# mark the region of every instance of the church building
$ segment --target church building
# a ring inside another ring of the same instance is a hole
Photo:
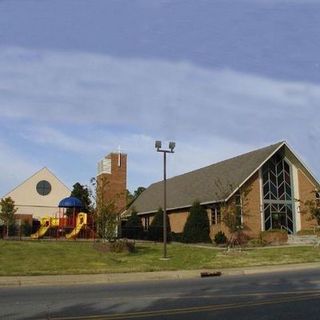
[[[222,209],[233,203],[238,207],[239,217],[244,233],[251,238],[257,238],[262,230],[281,229],[290,234],[294,234],[303,229],[310,229],[317,225],[316,221],[311,218],[304,204],[307,200],[315,200],[318,196],[319,182],[298,156],[285,141],[260,149],[187,173],[167,179],[167,210],[172,231],[176,233],[182,233],[191,207],[194,201],[199,201],[207,211],[210,223],[210,235],[212,239],[219,230],[228,234],[228,228],[223,224]],[[158,209],[163,206],[163,180],[150,185],[130,207],[125,214],[129,215],[134,208],[141,217],[146,230]]]

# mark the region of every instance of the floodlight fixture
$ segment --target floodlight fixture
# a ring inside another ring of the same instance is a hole
[[[174,149],[176,144],[174,143],[176,142],[169,142],[169,148],[171,151],[172,153]]]
[[[155,147],[156,149],[160,149],[162,145],[161,141],[157,140],[155,143]]]

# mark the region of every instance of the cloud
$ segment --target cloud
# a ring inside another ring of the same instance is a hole
[[[225,69],[221,70],[204,69],[186,62],[173,63],[155,60],[123,59],[101,55],[64,52],[35,51],[18,48],[3,47],[0,54],[0,83],[2,116],[13,119],[26,119],[43,122],[47,124],[60,123],[79,125],[96,124],[110,126],[120,126],[140,132],[176,138],[196,132],[200,135],[204,133],[233,139],[254,138],[259,142],[265,135],[266,118],[271,122],[290,118],[290,122],[280,124],[270,132],[272,139],[286,135],[287,129],[296,126],[301,122],[314,117],[320,98],[320,87],[315,84],[279,81]]]
[[[8,145],[4,142],[0,140],[0,168],[1,166],[0,175],[0,182],[1,180],[0,189],[0,197],[1,197],[8,193],[12,189],[22,182],[39,169],[37,166],[29,162],[27,157],[26,157],[18,151]]]
[[[134,186],[149,184],[160,177],[161,160],[153,147],[154,139],[173,140],[177,141],[177,152],[171,159],[171,174],[178,174],[271,143],[287,139],[297,151],[305,155],[307,163],[311,163],[311,167],[317,167],[315,154],[319,155],[320,151],[317,140],[319,129],[318,107],[320,103],[320,86],[312,83],[281,81],[227,69],[205,69],[185,61],[173,62],[157,60],[127,59],[97,54],[32,50],[14,47],[2,47],[0,53],[0,93],[1,123],[16,140],[13,144],[16,148],[23,143],[76,154],[81,156],[84,162],[94,164],[107,153],[121,145],[129,156],[129,183]],[[93,172],[87,167],[81,174],[91,177]],[[2,156],[0,163],[10,162],[9,157]],[[78,181],[76,175],[68,180]],[[20,127],[17,134],[15,127]]]

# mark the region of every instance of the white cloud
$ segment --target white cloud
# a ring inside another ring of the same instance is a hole
[[[307,158],[312,168],[317,166],[315,154],[319,155],[318,134],[320,95],[320,86],[316,84],[275,80],[229,70],[207,70],[186,62],[168,62],[156,60],[128,59],[92,54],[28,50],[20,48],[2,47],[0,54],[0,107],[2,119],[7,125],[19,123],[20,139],[27,143],[50,146],[54,149],[73,152],[87,158],[88,162],[95,163],[108,152],[113,150],[120,144],[129,155],[129,184],[135,186],[148,184],[161,177],[161,159],[152,146],[155,139],[177,140],[177,152],[170,160],[170,174],[176,174],[191,170],[260,146],[286,139]],[[0,163],[14,163],[13,158],[21,165],[18,155],[9,158],[11,151],[5,148]]]
[[[1,180],[0,189],[0,198],[6,194],[12,189],[22,182],[41,168],[29,162],[27,157],[26,157],[18,151],[12,148],[2,141],[0,141],[0,168],[1,166],[0,175],[0,182]]]
[[[193,130],[211,133],[221,135],[221,130],[228,126],[230,135],[237,136],[240,122],[244,125],[246,130],[255,131],[263,126],[267,113],[274,121],[288,117],[293,124],[313,115],[320,100],[320,86],[312,84],[283,82],[226,70],[206,70],[185,62],[175,63],[126,59],[120,59],[101,55],[43,51],[38,52],[15,48],[3,48],[0,54],[0,82],[2,115],[6,117],[34,119],[38,121],[76,123],[80,124],[97,123],[108,125],[122,125],[149,132],[160,134],[164,128],[173,135]],[[282,131],[280,125],[277,130]]]

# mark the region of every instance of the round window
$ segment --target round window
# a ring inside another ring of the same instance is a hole
[[[51,185],[48,181],[44,180],[43,180],[39,182],[38,183],[36,187],[36,189],[38,193],[39,194],[43,196],[44,196],[48,195],[51,191]]]

